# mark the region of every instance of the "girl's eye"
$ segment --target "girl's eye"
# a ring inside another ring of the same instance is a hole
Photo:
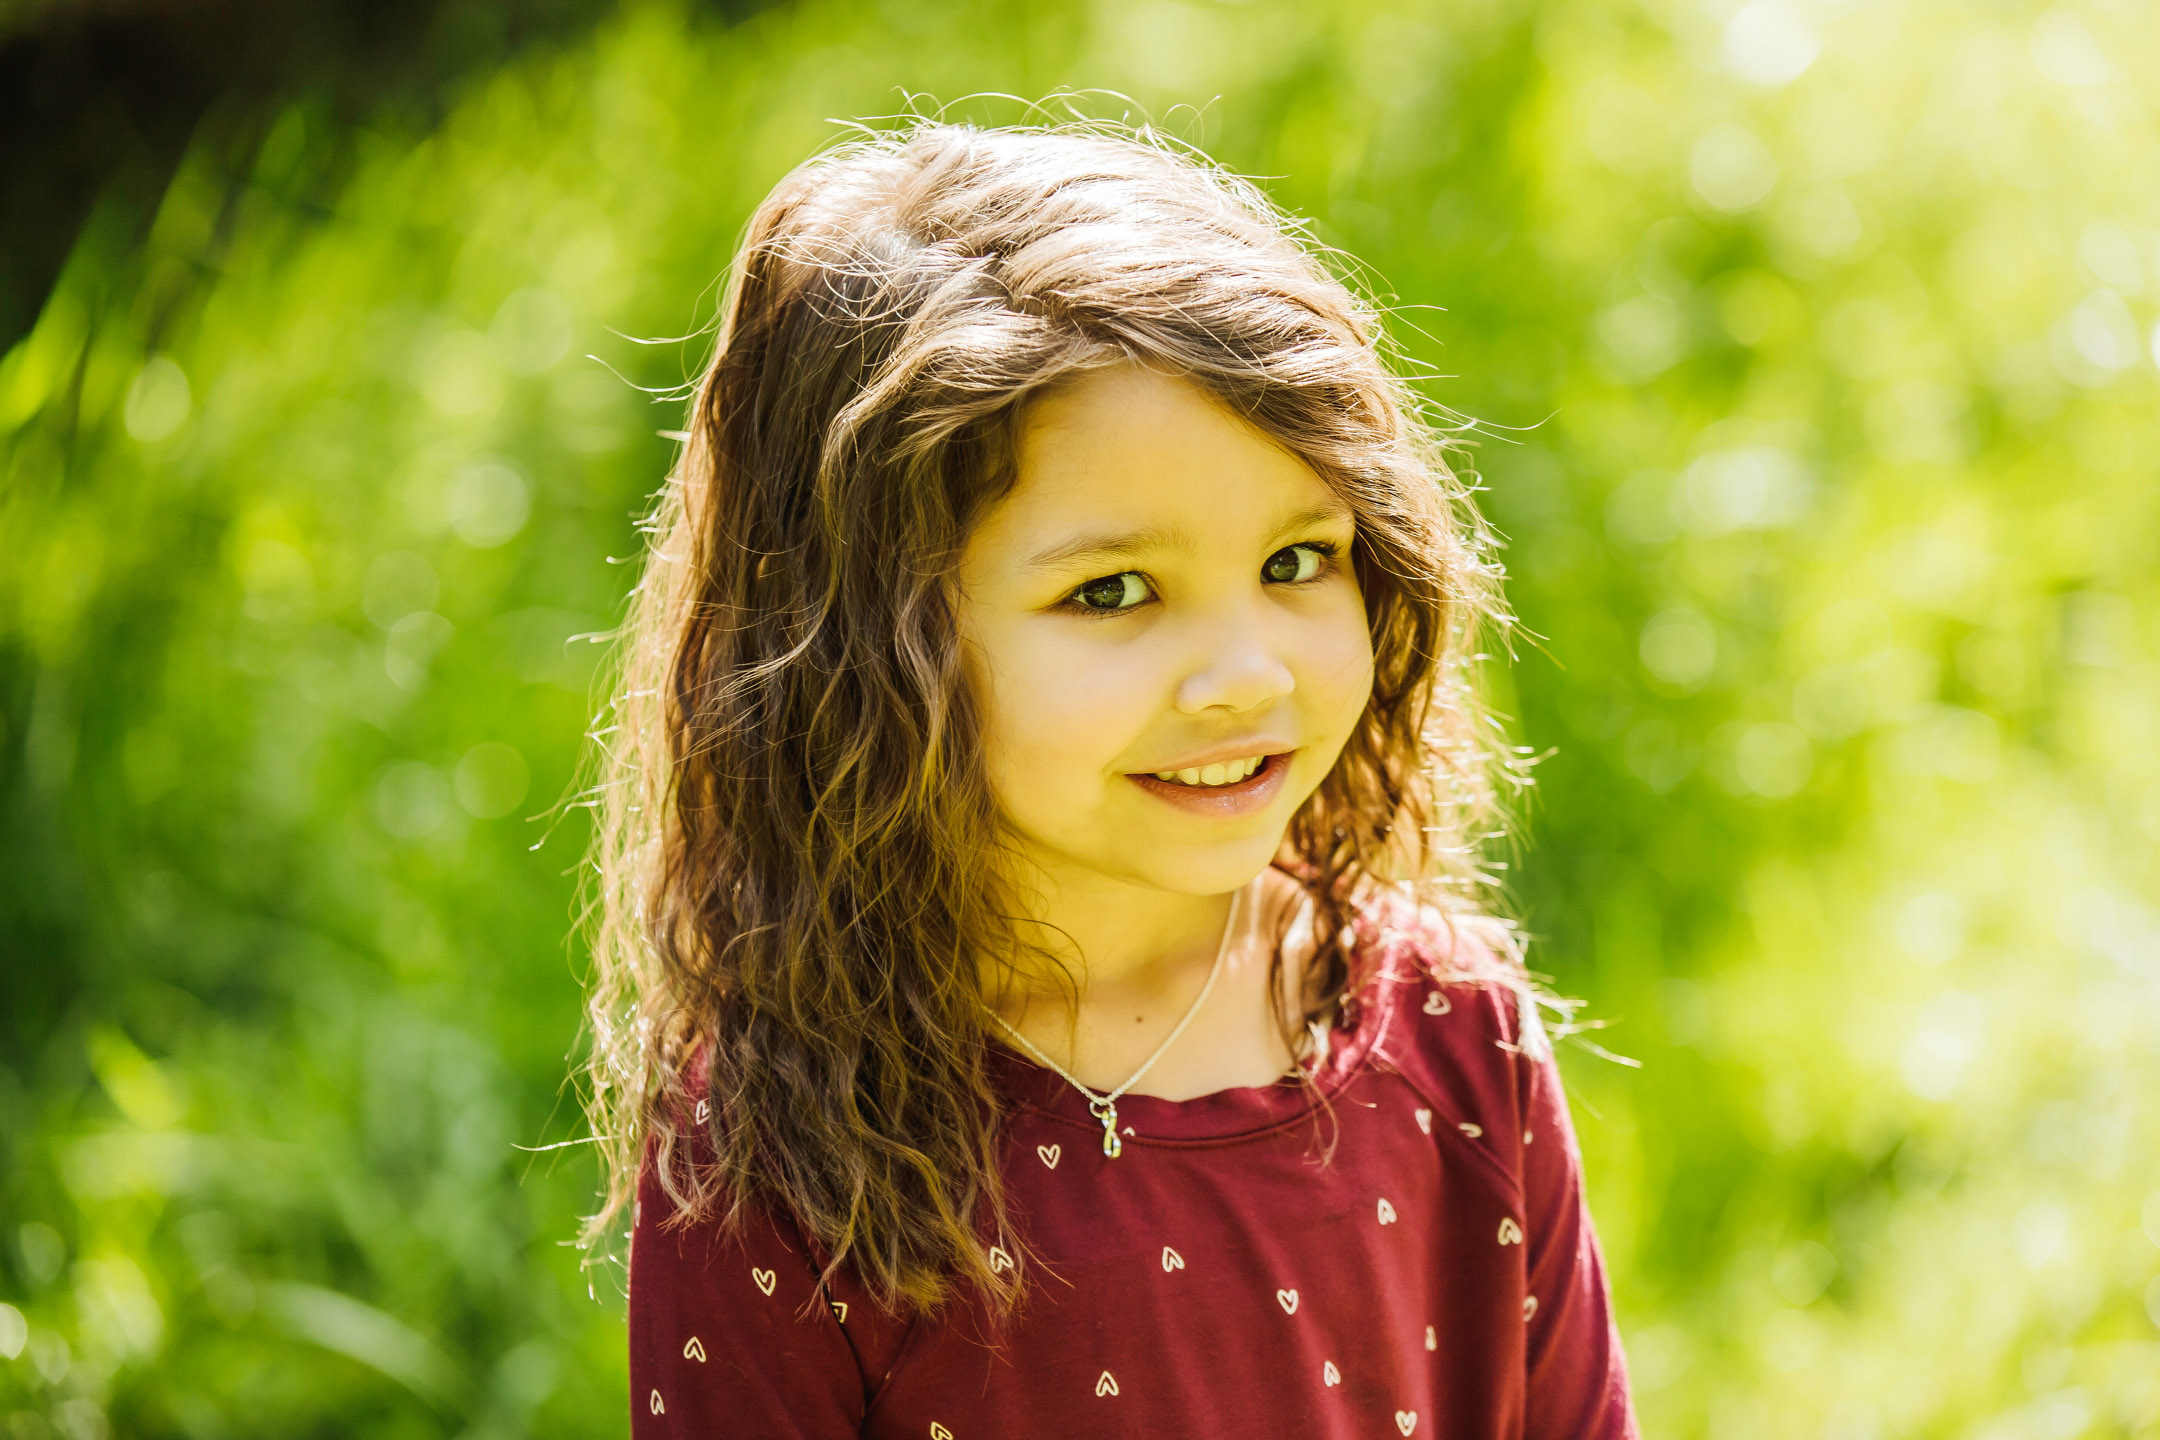
[[[1102,577],[1086,582],[1073,593],[1072,599],[1084,609],[1102,612],[1112,612],[1132,608],[1147,599],[1149,592],[1146,583],[1137,572],[1124,572],[1117,575]]]
[[[1320,574],[1333,547],[1307,543],[1286,547],[1269,556],[1263,566],[1263,576],[1267,581],[1277,583],[1296,583],[1312,580]]]

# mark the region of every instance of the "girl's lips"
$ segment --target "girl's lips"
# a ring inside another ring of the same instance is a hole
[[[1290,757],[1289,753],[1266,755],[1260,768],[1242,781],[1216,786],[1192,785],[1158,779],[1153,773],[1130,773],[1126,778],[1148,793],[1195,815],[1232,818],[1259,812],[1270,803],[1287,778]]]

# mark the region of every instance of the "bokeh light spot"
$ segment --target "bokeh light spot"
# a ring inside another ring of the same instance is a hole
[[[530,776],[524,756],[513,746],[491,740],[472,747],[459,761],[453,774],[453,788],[460,806],[476,818],[491,819],[510,814],[526,798]]]
[[[1727,121],[1707,130],[1695,143],[1689,153],[1689,176],[1696,192],[1708,205],[1719,211],[1745,211],[1768,196],[1778,178],[1779,165],[1767,146],[1753,132]]]
[[[497,463],[474,466],[462,471],[450,490],[447,506],[448,521],[460,540],[470,546],[481,549],[500,547],[523,530],[530,511],[529,489],[523,477],[509,466]]]
[[[1756,83],[1772,87],[1789,83],[1810,67],[1820,53],[1820,43],[1798,10],[1781,0],[1750,0],[1729,21],[1722,36],[1722,51],[1726,64],[1736,73]]]
[[[1689,607],[1674,607],[1654,615],[1642,629],[1639,651],[1643,666],[1650,674],[1667,685],[1682,689],[1698,688],[1711,673],[1717,658],[1717,633],[1701,612]]]
[[[187,422],[193,407],[192,393],[186,373],[172,359],[160,356],[147,361],[131,382],[124,406],[124,425],[129,435],[141,442],[150,443],[170,438]]]

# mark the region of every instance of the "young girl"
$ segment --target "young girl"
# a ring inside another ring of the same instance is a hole
[[[1090,132],[923,125],[831,151],[784,180],[750,222],[633,620],[603,808],[594,1114],[615,1169],[604,1226],[631,1204],[630,1329],[633,1433],[653,1437],[1552,1437],[1634,1436],[1625,1372],[1559,1077],[1511,933],[1476,909],[1496,764],[1465,676],[1479,630],[1502,617],[1487,537],[1406,389],[1383,365],[1375,321],[1254,188],[1153,143]]]

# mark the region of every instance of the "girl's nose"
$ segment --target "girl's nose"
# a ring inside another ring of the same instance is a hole
[[[1261,633],[1241,628],[1237,633],[1222,635],[1178,686],[1174,702],[1181,713],[1196,715],[1217,708],[1240,713],[1264,706],[1291,694],[1295,683],[1292,671]]]

